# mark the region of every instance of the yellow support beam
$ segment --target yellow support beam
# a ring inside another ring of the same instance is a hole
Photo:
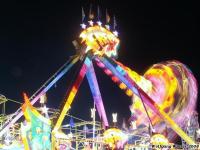
[[[181,128],[174,122],[176,121],[174,121],[161,109],[159,109],[158,105],[157,108],[162,116],[162,117],[167,124],[169,124],[170,127],[183,139],[187,142],[187,144],[191,145],[195,145],[195,143]]]

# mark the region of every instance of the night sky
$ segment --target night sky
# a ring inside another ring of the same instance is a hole
[[[55,72],[68,60],[70,56],[76,54],[72,43],[73,40],[78,38],[80,32],[81,14],[81,6],[84,6],[85,10],[89,11],[90,0],[66,0],[63,3],[54,1],[42,0],[41,2],[37,1],[14,1],[0,2],[0,93],[11,99],[14,99],[22,102],[22,92],[25,91],[30,96]],[[125,65],[128,66],[140,74],[142,74],[153,64],[166,60],[179,60],[188,66],[192,71],[200,83],[200,69],[199,65],[200,59],[198,54],[199,46],[199,36],[197,31],[198,25],[198,4],[190,1],[183,1],[170,3],[165,1],[154,2],[146,1],[132,1],[124,0],[119,2],[115,1],[98,0],[100,1],[91,1],[95,4],[99,3],[102,13],[102,22],[105,22],[105,9],[107,8],[111,16],[115,14],[117,21],[117,27],[121,41],[118,59]],[[130,117],[130,112],[128,107],[131,103],[130,98],[113,83],[111,79],[104,74],[103,71],[95,66],[95,68],[107,115],[111,123],[111,113],[116,111],[119,115],[119,120]],[[89,108],[93,106],[93,102],[87,81],[86,79],[81,86],[70,111],[70,114],[86,119],[90,120],[90,112]],[[77,65],[66,75],[47,93],[48,100],[47,107],[58,108],[65,95],[68,87],[78,66]],[[7,112],[13,112],[20,106],[17,104],[7,103]]]

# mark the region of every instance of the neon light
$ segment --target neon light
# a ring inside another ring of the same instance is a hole
[[[115,82],[119,82],[119,79],[115,76],[114,75],[111,79]]]

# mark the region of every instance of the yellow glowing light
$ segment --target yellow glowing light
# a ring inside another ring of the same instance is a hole
[[[117,48],[119,44],[119,40],[112,32],[101,26],[96,25],[87,28],[81,32],[80,37],[82,39],[82,43],[85,43],[87,46],[85,53],[86,53],[90,50],[91,50],[95,53],[94,54],[102,55],[105,54],[109,57],[116,56],[117,54]]]
[[[132,96],[133,94],[133,93],[129,88],[127,91],[126,89],[126,93],[128,96]]]
[[[167,66],[163,66],[164,69],[163,70],[159,70],[154,68],[148,70],[145,74],[145,76],[148,75],[146,76],[152,75],[156,76],[161,79],[163,79],[163,81],[165,85],[165,90],[168,90],[164,92],[167,94],[163,97],[164,100],[161,105],[160,103],[159,105],[162,110],[166,110],[164,109],[167,108],[171,106],[174,102],[174,95],[177,88],[178,83],[177,82],[179,81],[177,81],[173,72],[171,68]]]
[[[168,139],[163,135],[161,134],[156,134],[152,136],[150,142],[152,145],[168,145],[169,143]]]
[[[122,141],[126,141],[128,138],[128,136],[119,129],[115,128],[111,128],[107,130],[103,133],[103,139],[105,144],[109,145],[109,147],[113,148],[117,148],[116,147],[117,142]]]
[[[121,89],[126,89],[127,86],[123,83],[120,83],[119,86]]]

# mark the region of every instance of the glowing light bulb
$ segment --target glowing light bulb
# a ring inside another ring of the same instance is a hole
[[[97,23],[100,27],[102,24],[102,22],[98,21],[97,20]]]
[[[89,21],[88,21],[90,26],[93,26],[94,24],[95,23],[91,20]]]
[[[47,114],[48,110],[48,107],[47,109],[46,104],[42,109],[42,113]]]
[[[80,25],[82,29],[86,29],[86,25],[83,23],[81,24]]]
[[[113,34],[118,37],[118,32],[116,31],[114,31]]]
[[[110,26],[109,25],[105,25],[106,29],[110,30]]]
[[[113,113],[112,115],[113,119],[113,122],[116,123],[117,121],[117,113]]]

